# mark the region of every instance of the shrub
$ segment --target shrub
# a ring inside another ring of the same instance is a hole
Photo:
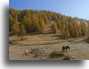
[[[51,52],[49,56],[51,57],[49,58],[53,58],[62,57],[64,56],[64,53],[62,52],[56,51],[52,51],[54,52]]]
[[[39,55],[40,54],[35,54],[34,57],[38,57]]]
[[[62,59],[65,60],[70,60],[72,58],[68,55],[67,55]]]

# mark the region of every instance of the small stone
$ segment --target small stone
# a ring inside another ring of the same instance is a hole
[[[73,57],[72,55],[71,59],[75,59],[74,55]]]

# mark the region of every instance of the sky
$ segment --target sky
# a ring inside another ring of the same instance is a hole
[[[48,10],[63,14],[63,15],[75,17],[81,18],[89,20],[89,0],[9,0],[9,8],[13,8],[19,10],[29,9],[34,10]]]

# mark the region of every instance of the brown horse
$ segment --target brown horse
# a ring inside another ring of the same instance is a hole
[[[70,51],[70,47],[68,46],[63,46],[62,49],[63,52],[67,52],[69,48]]]

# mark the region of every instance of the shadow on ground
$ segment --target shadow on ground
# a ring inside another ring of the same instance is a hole
[[[84,39],[85,42],[89,43],[89,39]]]

